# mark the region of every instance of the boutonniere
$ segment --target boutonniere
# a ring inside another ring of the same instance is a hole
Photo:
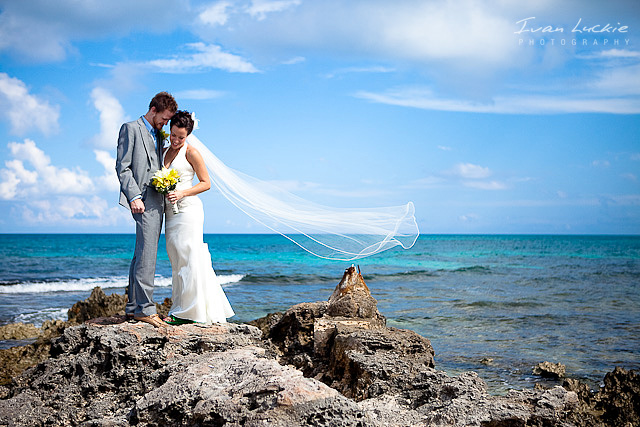
[[[169,136],[170,135],[163,130],[161,128],[158,132],[158,134],[160,138],[161,141],[163,142],[167,140]]]

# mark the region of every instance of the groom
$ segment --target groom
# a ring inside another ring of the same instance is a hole
[[[126,317],[151,324],[156,327],[165,324],[156,313],[156,308],[152,299],[158,244],[161,231],[164,206],[163,195],[157,192],[150,182],[155,171],[161,169],[162,149],[162,139],[159,132],[178,109],[175,99],[168,92],[159,92],[150,102],[148,112],[137,120],[123,124],[119,133],[117,151],[116,170],[120,183],[120,204],[130,209],[136,224],[136,240],[134,254],[129,270],[128,301],[125,309]]]

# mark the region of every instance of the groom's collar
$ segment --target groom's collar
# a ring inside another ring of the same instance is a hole
[[[155,135],[154,129],[144,116],[141,116],[142,120],[149,132],[153,135]]]

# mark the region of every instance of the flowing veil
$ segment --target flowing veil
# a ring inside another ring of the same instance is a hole
[[[406,205],[390,207],[349,209],[345,208],[335,208],[319,205],[296,196],[274,185],[234,170],[228,167],[221,161],[192,133],[186,141],[200,152],[209,171],[211,180],[224,197],[250,217],[274,231],[280,234],[310,253],[322,258],[349,261],[366,257],[399,245],[405,249],[411,248],[417,240],[419,232],[414,214],[415,210],[413,203],[409,201]]]

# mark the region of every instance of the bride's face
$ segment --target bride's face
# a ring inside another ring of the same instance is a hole
[[[171,127],[170,139],[171,147],[176,150],[181,148],[184,144],[188,135],[186,128],[182,128],[175,126]]]

